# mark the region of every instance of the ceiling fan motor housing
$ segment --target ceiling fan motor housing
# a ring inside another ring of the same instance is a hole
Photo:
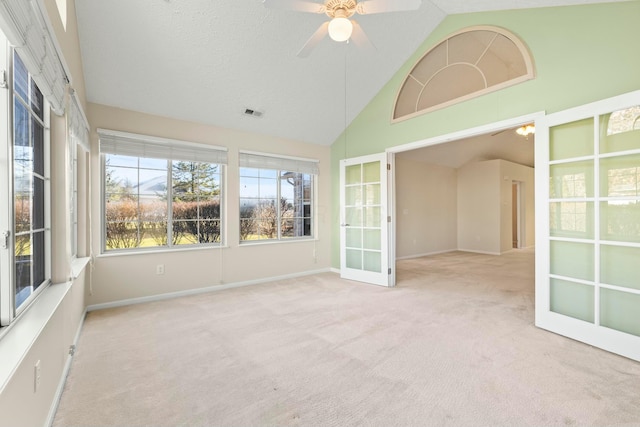
[[[327,0],[326,4],[325,2],[326,15],[332,18],[350,18],[356,12],[356,8],[357,4],[356,0]]]

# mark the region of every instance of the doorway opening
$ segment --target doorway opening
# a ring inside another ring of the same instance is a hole
[[[394,185],[395,223],[392,246],[395,240],[397,284],[403,287],[403,278],[407,277],[402,268],[409,266],[416,267],[419,261],[428,261],[422,264],[424,268],[436,267],[438,261],[452,261],[454,257],[486,263],[500,264],[510,257],[500,257],[514,251],[525,254],[531,276],[527,287],[533,297],[534,281],[534,256],[535,234],[534,135],[522,136],[515,132],[522,125],[532,123],[536,118],[530,116],[440,138],[397,150],[394,154]],[[414,269],[409,276],[420,273]]]

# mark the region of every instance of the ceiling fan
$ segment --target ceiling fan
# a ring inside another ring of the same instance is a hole
[[[323,4],[308,0],[263,0],[264,5],[269,8],[291,10],[309,13],[325,14],[331,19],[321,25],[296,55],[300,57],[306,57],[318,43],[324,39],[327,34],[335,41],[340,42],[351,40],[360,47],[367,48],[373,48],[367,36],[357,22],[350,18],[355,14],[372,14],[390,12],[416,10],[420,7],[422,0],[325,0]]]

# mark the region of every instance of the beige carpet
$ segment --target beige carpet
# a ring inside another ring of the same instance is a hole
[[[55,420],[54,426],[569,426],[640,425],[640,364],[533,327],[533,252],[520,251],[498,257],[457,252],[398,262],[399,287],[392,289],[345,281],[330,273],[171,300],[89,313]]]

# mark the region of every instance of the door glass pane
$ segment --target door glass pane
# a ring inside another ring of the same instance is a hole
[[[363,183],[369,183],[380,182],[380,161],[373,162],[362,164],[363,170],[363,178],[364,176]]]
[[[380,252],[363,251],[364,264],[363,268],[364,270],[379,273],[381,272],[381,256]]]
[[[552,278],[550,281],[550,311],[592,323],[594,322],[594,287],[592,286]]]
[[[550,269],[551,274],[590,281],[594,280],[594,244],[572,242],[556,241],[550,241],[550,258],[551,262]]]
[[[381,221],[380,215],[381,215],[381,207],[365,207],[365,227],[380,227]]]
[[[600,227],[601,239],[605,240],[614,241],[633,242],[640,243],[640,201],[616,200],[600,202]]]
[[[348,268],[362,270],[362,250],[346,249],[346,267]]]
[[[600,268],[601,282],[606,284],[637,289],[640,289],[640,270],[637,263],[640,262],[640,248],[634,247],[627,247],[606,245],[602,245],[600,251]]]
[[[362,248],[362,229],[358,228],[348,228],[345,230],[346,236],[346,246],[350,248],[358,248],[358,249]]]
[[[364,229],[364,248],[366,249],[381,250],[381,232],[379,229],[375,230],[369,229]]]
[[[640,336],[640,295],[602,288],[600,292],[600,325],[638,336]]]
[[[377,205],[381,203],[381,197],[380,184],[369,184],[364,186],[365,190],[365,204],[370,205]]]
[[[556,237],[566,237],[592,239],[594,236],[594,202],[551,202],[549,206],[550,210],[550,235]]]
[[[588,156],[594,154],[594,122],[592,118],[582,120],[552,127],[549,129],[550,155],[550,160],[558,160],[576,157]]]
[[[633,107],[617,111],[610,114],[601,116],[600,121],[601,136],[600,143],[600,149],[601,153],[609,153],[636,149],[640,149],[640,106]]]
[[[636,197],[640,196],[640,155],[633,155],[623,156],[601,159],[600,164],[600,191],[602,197]]]
[[[363,208],[359,207],[346,207],[345,210],[345,216],[346,224],[352,227],[357,227],[362,226],[362,212]]]
[[[552,165],[550,167],[550,186],[549,193],[551,198],[580,198],[593,197],[594,193],[593,176],[593,161],[586,161],[582,162],[575,162]]]
[[[360,163],[355,165],[347,166],[345,169],[345,181],[346,185],[350,185],[357,184],[361,183],[361,167]]]
[[[348,206],[354,206],[362,204],[362,187],[358,185],[358,186],[345,187],[345,204]]]

